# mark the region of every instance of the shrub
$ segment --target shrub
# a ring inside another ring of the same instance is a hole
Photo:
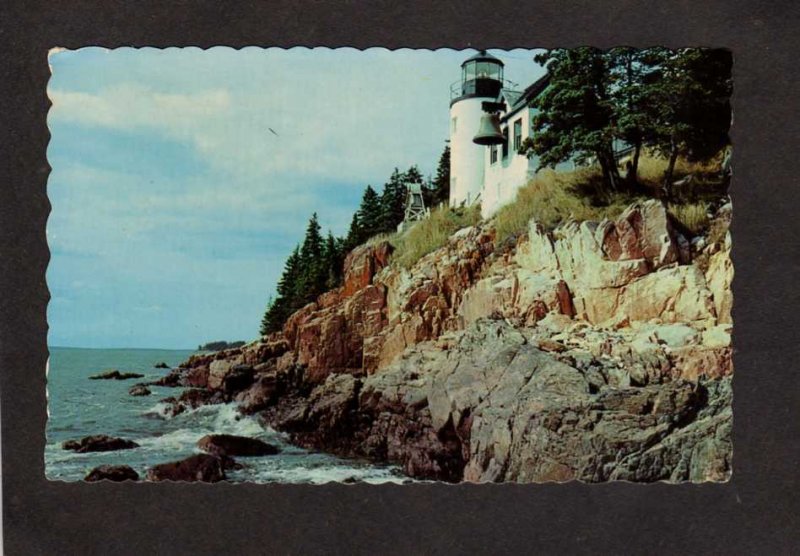
[[[404,233],[394,235],[390,239],[395,248],[392,261],[405,268],[410,268],[422,257],[445,245],[449,237],[460,229],[475,225],[480,221],[480,212],[478,207],[456,208],[441,206],[433,210],[429,217],[417,223]]]

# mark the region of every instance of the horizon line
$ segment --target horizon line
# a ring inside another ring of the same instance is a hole
[[[48,344],[48,349],[56,348],[59,349],[76,349],[99,350],[149,350],[172,351],[198,351],[196,347],[192,348],[176,348],[154,347],[94,347],[78,346],[52,345]]]

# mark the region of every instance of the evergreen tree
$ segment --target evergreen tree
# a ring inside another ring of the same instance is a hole
[[[286,262],[280,279],[277,286],[276,297],[270,299],[265,313],[261,323],[260,332],[261,336],[280,330],[288,317],[298,308],[302,306],[297,286],[300,278],[301,262],[299,248],[296,247]]]
[[[449,202],[450,176],[450,148],[448,144],[440,156],[435,176],[430,185],[432,191],[430,207],[436,206],[440,204]]]
[[[301,258],[304,264],[311,262],[318,259],[322,253],[322,243],[321,228],[318,221],[317,213],[315,211],[310,219],[307,227],[305,236],[300,253]]]
[[[670,197],[675,164],[680,154],[697,159],[707,158],[729,142],[731,78],[732,58],[730,52],[719,49],[684,49],[677,51],[658,48],[649,50],[656,68],[650,78],[650,101],[655,113],[650,142],[660,153],[669,158],[662,186],[665,199]]]
[[[538,111],[534,118],[534,140],[527,139],[523,146],[524,153],[539,155],[541,167],[554,167],[559,163],[574,158],[579,164],[595,158],[600,165],[605,181],[612,189],[616,189],[619,177],[613,153],[614,132],[609,90],[610,77],[606,58],[598,49],[582,47],[574,49],[556,49],[547,51],[534,57],[537,62],[547,67],[550,78],[549,86],[534,100],[533,105]]]
[[[341,284],[343,271],[343,258],[342,254],[341,241],[337,240],[329,230],[323,249],[323,259],[325,263],[326,274],[325,279],[325,290],[331,290],[337,287]]]
[[[633,147],[633,155],[626,177],[630,188],[637,184],[638,166],[642,148],[645,143],[653,139],[653,123],[656,117],[656,108],[653,101],[652,75],[659,58],[652,56],[652,49],[639,49],[627,47],[621,47],[610,50],[606,55],[609,69],[610,87],[610,98],[615,129],[618,138]]]
[[[357,212],[353,214],[353,215],[347,236],[344,240],[344,252],[346,253],[362,243],[366,240],[364,230],[359,218],[359,213]]]
[[[380,228],[379,232],[388,233],[396,231],[397,225],[403,220],[406,191],[406,175],[395,168],[389,180],[384,184],[384,188],[381,197],[381,215]]]
[[[281,323],[281,327],[290,314],[304,305],[303,300],[301,287],[301,277],[303,269],[303,265],[299,246],[295,248],[285,264],[284,270],[277,286],[277,298],[274,304],[279,306],[275,313],[282,318]]]
[[[300,262],[301,266],[299,279],[297,284],[299,297],[302,301],[301,306],[313,301],[317,296],[324,292],[327,279],[327,270],[323,254],[323,239],[320,233],[321,229],[316,212],[314,213],[308,223],[304,240],[300,252]]]
[[[363,234],[361,243],[367,239],[383,231],[382,225],[383,223],[383,212],[381,199],[372,187],[368,185],[364,192],[358,212],[358,220]]]

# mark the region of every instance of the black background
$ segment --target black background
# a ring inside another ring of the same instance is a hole
[[[619,1],[414,2],[401,4],[386,1],[244,2],[57,1],[25,2],[13,0],[0,3],[0,262],[0,347],[4,535],[6,554],[361,553],[384,554],[540,553],[779,554],[799,551],[798,484],[798,346],[795,322],[800,244],[798,240],[798,87],[797,54],[800,7],[794,2],[693,1],[649,2]],[[93,484],[48,482],[44,479],[45,377],[48,290],[44,279],[49,257],[44,230],[50,207],[47,197],[47,52],[50,47],[116,46],[370,46],[429,48],[615,46],[724,46],[734,51],[734,339],[734,474],[728,485],[604,484],[370,486],[366,485]]]

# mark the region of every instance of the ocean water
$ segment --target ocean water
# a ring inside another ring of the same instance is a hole
[[[48,480],[81,481],[91,469],[101,464],[128,464],[144,478],[148,466],[181,459],[198,452],[196,442],[205,434],[224,433],[258,438],[281,448],[281,454],[264,457],[236,457],[245,468],[227,473],[230,482],[322,483],[352,479],[369,483],[402,482],[406,480],[397,467],[376,465],[363,461],[344,459],[295,447],[289,444],[286,436],[260,424],[255,417],[240,415],[234,404],[205,406],[171,418],[165,417],[163,398],[179,395],[183,389],[150,386],[151,396],[130,396],[127,390],[136,383],[155,380],[168,373],[168,369],[154,369],[153,364],[163,361],[174,367],[191,355],[192,351],[137,349],[85,349],[52,347],[50,351],[48,378],[48,419],[46,431],[45,467]],[[95,434],[104,434],[136,441],[141,447],[122,451],[79,454],[60,448],[64,441]],[[145,378],[124,380],[89,380],[89,376],[108,369],[144,374]]]

